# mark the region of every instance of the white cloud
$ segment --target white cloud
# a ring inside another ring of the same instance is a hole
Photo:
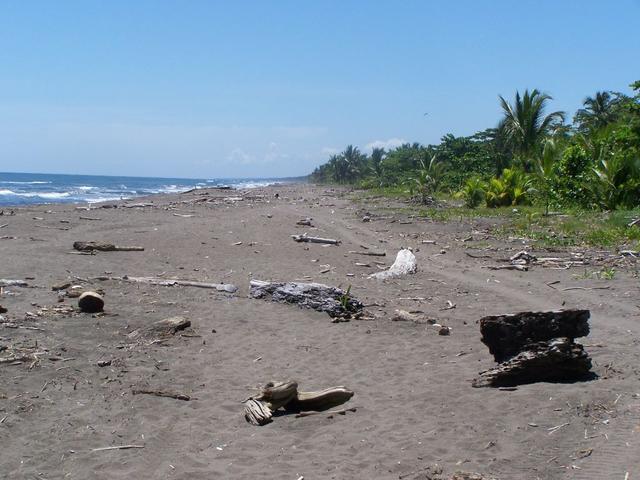
[[[398,138],[391,138],[387,140],[376,140],[365,145],[365,151],[370,152],[375,148],[384,148],[385,150],[389,150],[398,147],[408,142],[404,139]]]
[[[339,149],[330,147],[323,147],[321,151],[322,155],[329,156],[335,155],[339,153],[340,151]]]
[[[229,162],[243,164],[241,165],[246,165],[252,163],[254,159],[254,157],[246,152],[239,148],[234,148],[228,156],[227,159]]]

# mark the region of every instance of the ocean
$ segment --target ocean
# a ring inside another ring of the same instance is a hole
[[[228,186],[236,188],[249,188],[293,181],[290,179],[217,179],[193,179],[80,175],[16,173],[0,173],[0,206],[17,206],[47,203],[92,203],[133,198],[146,195],[162,193],[176,193],[198,188],[221,186]]]

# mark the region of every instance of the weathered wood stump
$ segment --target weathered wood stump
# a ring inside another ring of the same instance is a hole
[[[271,297],[272,301],[284,303],[294,303],[302,307],[328,313],[332,317],[339,317],[360,312],[363,308],[363,304],[349,295],[349,293],[339,288],[333,287],[318,283],[299,283],[295,282],[275,283],[253,280],[250,284],[250,297],[259,298]]]
[[[543,381],[553,382],[572,381],[588,377],[591,367],[591,360],[580,344],[573,343],[569,338],[558,338],[550,340],[538,342],[527,345],[524,350],[508,360],[501,363],[496,367],[480,373],[479,377],[472,382],[474,387],[507,387]]]
[[[539,312],[523,312],[519,313],[484,317],[480,321],[481,340],[487,346],[497,362],[501,362],[517,354],[528,344],[560,337],[566,337],[572,339],[589,335],[589,326],[588,321],[590,317],[590,310],[582,310],[572,309],[570,310]]]
[[[88,313],[97,313],[103,311],[104,305],[104,301],[101,295],[95,292],[88,291],[81,294],[78,301],[78,305],[81,311]]]

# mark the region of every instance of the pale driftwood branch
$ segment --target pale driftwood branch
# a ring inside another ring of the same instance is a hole
[[[270,382],[263,387],[260,394],[245,401],[244,416],[247,421],[255,425],[264,425],[272,421],[272,413],[282,407],[289,412],[304,412],[300,416],[308,416],[310,410],[317,411],[324,411],[344,403],[352,397],[354,392],[342,386],[333,387],[313,392],[299,392],[297,382],[293,381],[286,382]],[[325,412],[330,415],[343,413],[347,411],[355,411],[355,408],[342,411]]]
[[[386,252],[380,252],[360,251],[349,251],[349,254],[353,254],[371,256],[386,256]]]
[[[306,233],[301,235],[291,235],[295,242],[319,243],[324,244],[329,244],[336,245],[340,244],[340,240],[334,239],[316,237],[308,236]]]
[[[328,388],[323,390],[311,392],[298,392],[296,397],[286,407],[297,410],[325,410],[347,402],[355,393],[343,386],[337,386]]]
[[[81,241],[76,241],[73,245],[73,249],[80,251],[144,251],[144,247],[136,246],[120,246],[109,243],[102,242],[88,241],[87,242]]]
[[[152,207],[156,206],[152,203],[136,203],[132,204],[124,204],[120,206],[123,208],[137,208]]]
[[[492,270],[511,270],[524,271],[528,271],[528,267],[525,265],[501,265],[497,266],[484,266],[481,268],[486,268]]]
[[[213,289],[230,293],[234,293],[237,291],[237,287],[232,284],[225,284],[211,283],[187,280],[175,279],[169,279],[150,277],[138,277],[125,276],[121,277],[94,277],[94,280],[109,280],[124,281],[134,283],[143,283],[162,286],[178,286],[193,287],[209,289]]]
[[[183,214],[173,213],[173,217],[174,216],[185,218],[191,218],[195,216],[196,215],[190,214]]]
[[[0,279],[0,287],[17,286],[21,287],[25,287],[29,285],[28,284],[27,282],[22,280],[6,279]]]
[[[79,219],[83,220],[94,221],[100,221],[103,219],[99,218],[93,217],[80,216]]]
[[[192,398],[190,396],[182,393],[176,392],[158,390],[146,389],[133,389],[132,392],[133,395],[144,394],[153,395],[155,396],[171,398],[181,400],[188,401]]]
[[[322,412],[314,411],[306,411],[300,412],[295,415],[295,418],[300,418],[310,416],[323,414],[331,417],[338,414],[343,415],[349,412],[356,412],[358,407],[350,407],[352,408],[347,408],[329,411]]]
[[[0,358],[0,364],[12,363],[17,362],[24,362],[35,359],[32,355],[19,355],[21,356],[16,356]]]
[[[112,450],[138,449],[146,447],[143,445],[139,445],[131,444],[129,445],[123,445],[106,447],[96,448],[91,450],[91,452],[107,451]]]
[[[0,229],[3,228],[7,227],[9,224],[7,223],[8,224],[4,224],[0,225]]]

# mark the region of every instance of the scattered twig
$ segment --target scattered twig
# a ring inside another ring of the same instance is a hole
[[[554,433],[564,427],[569,425],[570,423],[568,422],[566,423],[552,427],[547,429],[549,433],[548,434],[550,435]]]
[[[349,251],[349,254],[354,254],[372,256],[386,256],[386,252],[380,252],[360,251]]]
[[[447,301],[447,306],[444,307],[439,310],[447,310],[456,308],[456,304],[448,300]]]
[[[190,396],[182,393],[176,392],[172,392],[159,390],[143,389],[135,389],[131,391],[133,395],[142,394],[147,394],[162,397],[172,398],[180,400],[188,401],[192,398]]]
[[[67,231],[71,228],[67,227],[57,227],[42,225],[34,225],[34,227],[38,227],[39,228],[56,230]]]
[[[578,286],[574,287],[569,287],[561,289],[561,291],[578,290],[605,290],[610,289],[610,286],[594,287],[581,287]]]
[[[486,259],[493,258],[489,255],[475,255],[465,251],[464,253],[468,256],[475,259],[483,259],[488,258]]]

